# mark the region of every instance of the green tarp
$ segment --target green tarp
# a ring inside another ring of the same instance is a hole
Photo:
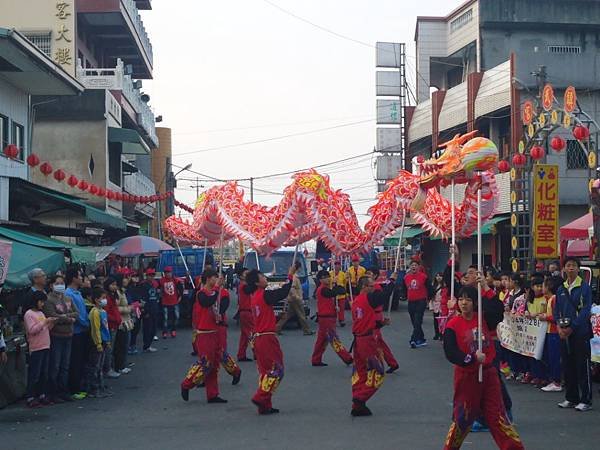
[[[65,270],[65,265],[64,249],[70,250],[72,262],[77,263],[84,263],[95,267],[96,259],[96,250],[78,246],[36,234],[25,233],[0,226],[0,237],[12,242],[12,254],[7,278],[5,284],[6,288],[14,289],[24,287],[30,284],[27,274],[30,270],[37,267],[41,268],[48,274],[55,273],[58,269]]]
[[[492,234],[493,227],[497,224],[504,221],[509,220],[509,217],[505,216],[496,216],[491,219],[485,223],[482,227],[481,232],[482,235],[487,235]],[[430,240],[437,240],[442,239],[439,237],[430,237]],[[476,232],[471,236],[475,237],[478,236]]]
[[[403,240],[410,239],[418,236],[424,232],[419,225],[414,227],[405,228],[403,235]],[[398,246],[398,243],[400,235],[400,230],[397,230],[395,234],[391,237],[384,239],[384,246]]]

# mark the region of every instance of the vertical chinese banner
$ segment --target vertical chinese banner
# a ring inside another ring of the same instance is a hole
[[[52,52],[53,60],[72,76],[75,76],[76,71],[77,57],[75,48],[75,44],[77,36],[76,31],[75,18],[76,14],[75,9],[74,0],[68,1],[56,1],[54,12],[54,28],[52,32]]]
[[[535,164],[533,168],[534,184],[533,182],[534,198],[534,258],[539,259],[557,258],[559,251],[559,228],[558,224],[559,208],[559,192],[558,165],[549,165]]]

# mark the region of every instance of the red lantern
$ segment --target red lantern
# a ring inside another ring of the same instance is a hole
[[[173,191],[169,191],[166,193],[167,197],[172,197],[173,195]]]
[[[55,180],[59,182],[62,182],[66,177],[66,176],[65,172],[61,169],[57,169],[54,173],[53,175]]]
[[[46,162],[45,162],[41,164],[40,169],[43,175],[47,176],[52,173],[53,169],[50,163]]]
[[[510,169],[510,164],[505,160],[500,160],[498,164],[498,168],[499,172],[503,172],[501,173],[508,172]]]
[[[98,189],[97,195],[100,197],[105,197],[107,192],[104,188],[100,187]]]
[[[573,130],[573,134],[576,139],[579,140],[584,140],[588,138],[590,134],[589,129],[586,127],[581,125],[577,125]]]
[[[111,190],[107,190],[106,193],[106,198],[110,200],[114,200],[115,196],[114,194],[116,194]]]
[[[566,145],[566,141],[561,137],[560,136],[556,136],[551,139],[551,140],[550,144],[551,148],[557,152],[560,152],[565,149]]]
[[[27,163],[30,167],[36,167],[38,164],[39,166],[40,161],[39,157],[36,154],[32,153],[27,157],[26,161]]]
[[[94,184],[90,184],[88,188],[88,192],[92,194],[92,195],[96,195],[98,192],[98,187]]]
[[[78,184],[79,180],[74,175],[70,175],[67,180],[67,184],[72,188],[73,188]]]
[[[140,203],[141,198],[140,197],[139,195],[136,195],[134,196],[133,197],[135,203]]]
[[[545,149],[542,147],[537,145],[532,147],[530,151],[530,155],[533,160],[538,161],[545,157]]]
[[[121,201],[123,198],[122,193],[117,191],[117,192],[114,193],[114,197],[116,201]]]
[[[526,156],[520,153],[517,153],[513,156],[512,161],[513,165],[518,168],[523,167],[526,163]]]
[[[19,154],[19,149],[16,145],[12,144],[10,144],[5,147],[3,151],[6,157],[13,159],[17,158]]]
[[[83,191],[85,191],[88,189],[89,185],[89,183],[88,182],[84,180],[80,180],[78,184],[78,188]]]

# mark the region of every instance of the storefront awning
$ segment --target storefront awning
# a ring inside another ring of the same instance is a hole
[[[83,213],[90,221],[117,229],[126,230],[127,225],[125,220],[119,217],[110,214],[102,210],[89,205],[83,201],[72,196],[43,188],[36,185],[31,184],[28,188],[40,194],[51,198],[65,205]]]
[[[150,149],[139,134],[134,130],[122,128],[110,127],[108,129],[108,141],[110,142],[122,144],[122,153],[132,155],[147,155],[150,153]]]
[[[497,224],[509,220],[509,217],[505,216],[497,216],[492,218],[483,225],[481,230],[481,234],[484,235],[494,234],[496,233],[495,229]],[[438,236],[428,238],[431,240],[438,240],[442,238]],[[472,237],[476,237],[478,233],[474,232]]]

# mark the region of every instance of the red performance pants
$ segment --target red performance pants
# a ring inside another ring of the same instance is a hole
[[[218,371],[222,353],[217,331],[210,333],[201,333],[197,334],[194,342],[194,348],[197,353],[198,361],[192,365],[188,371],[186,376],[181,385],[182,388],[190,390],[203,383],[205,384],[207,400],[219,396],[218,381]]]
[[[246,354],[247,348],[249,344],[252,332],[253,324],[253,318],[251,310],[242,310],[239,312],[240,334],[239,343],[237,355],[238,360],[242,359],[246,359]]]
[[[337,299],[338,311],[338,321],[341,322],[345,322],[345,309],[346,297],[341,298]]]
[[[383,338],[381,329],[378,328],[374,330],[374,334],[377,338],[380,346],[383,352],[384,360],[388,367],[398,367],[399,365],[392,352],[390,348],[384,340]]]
[[[312,363],[317,364],[322,362],[322,357],[328,344],[330,344],[335,352],[342,360],[345,364],[351,364],[353,360],[352,355],[348,352],[339,338],[336,331],[336,317],[318,317],[318,332],[312,356]]]
[[[260,410],[268,410],[272,408],[271,398],[278,386],[284,375],[283,355],[277,338],[275,334],[263,334],[257,335],[254,339],[254,349],[259,377],[258,384],[258,388],[252,400],[260,405]]]
[[[483,415],[488,425],[493,438],[500,450],[524,450],[524,447],[517,432],[507,417],[502,398],[499,376],[494,366],[490,366],[483,369],[483,383],[478,383],[478,371],[469,371],[461,369],[455,369],[454,380],[453,420],[445,444],[444,450],[459,449],[470,430],[474,421]]]
[[[218,333],[219,343],[221,350],[221,358],[220,363],[227,373],[232,376],[238,376],[241,372],[240,368],[236,362],[227,351],[227,327],[219,325],[218,329]]]
[[[365,336],[356,336],[353,348],[354,364],[354,368],[352,378],[352,397],[354,402],[365,403],[372,397],[382,384],[384,379],[384,367],[383,352],[375,334]]]

